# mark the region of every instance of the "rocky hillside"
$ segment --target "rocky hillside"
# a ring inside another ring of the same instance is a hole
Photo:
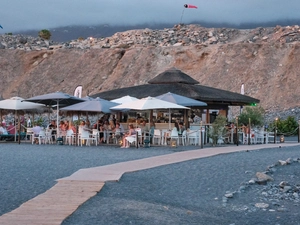
[[[299,26],[264,28],[258,28],[251,30],[243,30],[219,28],[206,28],[196,25],[176,25],[172,28],[158,30],[142,29],[116,33],[111,37],[99,39],[91,37],[84,40],[74,40],[64,43],[56,43],[36,38],[18,35],[6,35],[0,36],[0,68],[1,80],[0,93],[4,99],[17,95],[25,98],[54,91],[62,91],[72,94],[76,85],[83,85],[84,95],[97,93],[106,90],[135,85],[143,84],[168,68],[176,67],[194,78],[204,85],[240,93],[240,84],[245,83],[245,94],[261,100],[261,106],[265,108],[269,114],[286,111],[300,117],[299,103],[300,99],[299,75],[300,67],[300,30]]]

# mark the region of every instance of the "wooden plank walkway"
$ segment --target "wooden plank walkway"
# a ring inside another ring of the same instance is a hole
[[[59,182],[46,192],[24,203],[18,208],[10,212],[0,216],[0,225],[59,225],[81,205],[100,191],[104,185],[106,181],[116,181],[120,179],[124,173],[147,169],[179,162],[207,157],[220,154],[250,150],[254,150],[266,148],[274,148],[280,146],[277,144],[267,144],[265,145],[243,145],[237,146],[208,148],[196,150],[179,152],[165,155],[158,156],[114,164],[110,165],[79,170],[70,176],[57,180]],[[299,143],[282,143],[280,147],[300,145]]]
[[[0,217],[0,224],[3,225],[57,225],[61,224],[63,220],[73,213],[80,205],[98,193],[104,185],[104,182],[94,181],[58,181],[58,183],[50,189],[44,193],[24,203],[18,208]]]

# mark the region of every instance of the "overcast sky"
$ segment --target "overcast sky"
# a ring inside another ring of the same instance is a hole
[[[7,0],[1,2],[0,9],[0,24],[4,29],[0,29],[0,33],[22,31],[30,29],[49,29],[57,27],[72,25],[96,25],[100,24],[119,25],[132,25],[144,23],[168,23],[179,24],[182,16],[182,22],[187,24],[193,21],[200,21],[230,23],[238,24],[246,22],[266,22],[283,19],[296,19],[300,18],[300,0],[290,0],[286,1],[282,0],[192,0],[188,1],[180,0],[25,0]],[[190,4],[198,6],[198,9],[184,9],[183,4]]]

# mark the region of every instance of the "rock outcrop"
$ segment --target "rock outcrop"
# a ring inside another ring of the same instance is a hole
[[[57,43],[41,39],[19,35],[0,35],[0,56],[1,80],[0,93],[4,99],[18,95],[25,98],[58,90],[72,94],[77,85],[83,85],[83,94],[94,94],[106,90],[135,85],[143,84],[168,68],[176,67],[200,82],[200,84],[240,93],[240,84],[245,83],[245,94],[261,100],[261,106],[265,108],[269,115],[276,115],[280,112],[284,115],[292,115],[299,118],[299,110],[300,92],[299,81],[300,29],[297,25],[289,27],[258,28],[251,30],[244,30],[220,28],[206,28],[196,25],[176,25],[172,28],[161,30],[142,29],[116,33],[112,37],[79,39],[64,43]]]

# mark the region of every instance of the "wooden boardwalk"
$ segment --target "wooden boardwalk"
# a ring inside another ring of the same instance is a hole
[[[215,148],[208,148],[196,150],[179,152],[165,155],[158,156],[98,167],[82,169],[67,177],[58,180],[58,183],[46,192],[24,203],[19,207],[12,211],[1,216],[0,221],[0,225],[59,225],[81,205],[100,191],[104,185],[106,181],[116,181],[120,179],[124,173],[137,171],[180,162],[233,152],[279,147],[279,144],[266,144],[264,145],[245,145]],[[299,143],[280,144],[282,147],[300,145]]]
[[[73,213],[80,205],[98,193],[104,185],[104,182],[94,181],[93,182],[87,181],[65,181],[61,180],[57,184],[47,191],[28,201],[23,204],[18,208],[0,217],[0,224],[3,225],[57,225],[61,224],[63,220]]]

